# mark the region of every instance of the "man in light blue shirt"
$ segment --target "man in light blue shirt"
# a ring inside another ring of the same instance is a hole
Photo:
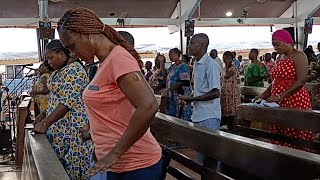
[[[239,72],[241,64],[240,62],[236,57],[237,53],[236,55],[236,52],[232,52],[233,58],[233,63],[237,68]]]
[[[181,96],[180,99],[189,102],[194,102],[193,107],[192,122],[208,128],[215,129],[219,129],[220,127],[221,116],[220,95],[220,68],[219,64],[215,61],[208,55],[207,50],[209,43],[209,39],[206,34],[200,33],[201,34],[196,34],[191,38],[190,43],[188,47],[189,53],[191,55],[195,58],[195,62],[193,67],[194,79],[194,97]]]

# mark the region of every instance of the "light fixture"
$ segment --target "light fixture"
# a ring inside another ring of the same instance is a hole
[[[226,13],[227,18],[228,17],[232,16],[232,11],[231,13],[230,11]]]

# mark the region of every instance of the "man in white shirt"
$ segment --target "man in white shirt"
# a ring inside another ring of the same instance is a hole
[[[209,43],[209,39],[206,34],[200,33],[201,34],[196,34],[191,38],[190,43],[188,47],[190,55],[191,55],[195,58],[195,62],[193,67],[194,79],[194,97],[182,96],[181,95],[180,100],[184,100],[186,102],[193,102],[193,107],[192,122],[208,128],[215,129],[219,129],[220,127],[221,116],[220,95],[220,68],[219,64],[215,61],[208,55],[207,50]]]

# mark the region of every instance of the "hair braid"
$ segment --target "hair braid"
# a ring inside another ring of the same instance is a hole
[[[67,57],[68,60],[70,57],[70,51],[63,46],[60,40],[54,39],[55,40],[51,40],[47,45],[46,43],[46,48],[44,49],[57,52],[61,51],[64,52],[64,53]]]
[[[103,24],[103,23],[95,13],[91,10],[86,8],[81,7],[68,10],[59,21],[58,24],[58,31],[62,30],[67,30],[78,33],[83,34],[102,34],[115,44],[121,46],[127,50],[137,61],[141,59],[139,55],[134,48],[129,42],[125,41],[121,35],[110,26]]]

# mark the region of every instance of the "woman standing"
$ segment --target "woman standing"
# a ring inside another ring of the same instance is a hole
[[[53,70],[53,68],[48,64],[48,60],[46,60],[40,65],[39,70],[40,76],[38,80],[34,85],[34,91],[33,89],[30,93],[31,96],[35,96],[35,101],[38,105],[40,112],[41,112],[47,109],[48,108],[49,92],[50,92],[47,86],[47,81],[49,77],[49,76]]]
[[[273,80],[272,84],[267,89],[265,92],[256,98],[267,99],[277,103],[282,107],[292,108],[297,109],[303,109],[310,110],[311,108],[310,98],[305,86],[307,78],[308,68],[308,61],[304,53],[300,51],[293,48],[293,41],[290,35],[287,31],[283,30],[277,30],[272,36],[272,43],[275,49],[280,55],[278,59],[274,68],[271,73]],[[272,127],[272,132],[275,133],[302,139],[310,141],[314,141],[314,135],[311,131],[301,130],[290,128],[275,126]],[[273,143],[294,148],[297,148],[290,144],[273,141]],[[308,150],[310,149],[304,148],[300,148],[303,150]]]
[[[107,175],[108,180],[118,179],[127,180],[156,180],[160,178],[161,172],[161,148],[149,130],[150,123],[158,110],[158,104],[150,87],[142,74],[138,64],[140,59],[139,55],[131,45],[121,37],[121,35],[111,27],[102,23],[98,16],[91,10],[84,8],[74,8],[65,13],[58,23],[58,28],[59,35],[64,46],[72,51],[76,57],[80,58],[88,63],[96,56],[101,64],[94,78],[85,90],[83,94],[87,112],[90,120],[91,135],[95,146],[95,154],[98,160],[88,174],[93,175],[99,172],[108,170]]]
[[[156,58],[155,59],[155,69],[151,77],[150,78],[149,83],[151,88],[153,89],[155,94],[162,95],[164,92],[166,88],[166,73],[167,75],[165,68],[165,60],[166,62],[164,55],[158,54]]]
[[[258,59],[259,52],[258,49],[251,49],[249,54],[249,58],[251,61],[251,63],[245,68],[244,75],[244,84],[245,86],[264,87],[264,85],[263,80],[267,79],[269,75],[268,74],[267,69],[263,63],[259,60]]]
[[[70,56],[70,52],[64,48],[59,40],[53,40],[46,45],[46,50],[45,54],[51,67],[55,69],[48,81],[47,85],[50,91],[50,107],[38,116],[36,120],[38,122],[35,126],[34,131],[40,133],[46,133],[47,137],[65,169],[70,179],[75,180],[83,179],[84,180],[88,179],[87,175],[92,159],[93,146],[91,141],[86,141],[82,140],[80,133],[81,128],[88,125],[88,119],[82,98],[82,93],[89,81],[87,74],[83,66],[79,62],[75,61],[68,63]]]
[[[168,97],[167,104],[167,114],[171,116],[178,117],[185,120],[190,121],[191,119],[191,104],[179,105],[178,95],[187,95],[187,96],[191,95],[192,90],[190,84],[190,69],[187,64],[181,61],[180,57],[182,53],[179,49],[175,48],[169,51],[169,56],[170,60],[175,64],[172,64],[168,70],[167,81],[167,93]]]
[[[227,124],[228,128],[229,131],[234,132],[235,130],[235,120],[237,107],[240,105],[240,93],[237,82],[238,72],[236,66],[231,62],[233,61],[232,56],[232,52],[228,51],[223,54],[223,61],[225,64],[221,74],[221,81],[222,85],[221,90],[221,96],[222,118],[222,124]]]

